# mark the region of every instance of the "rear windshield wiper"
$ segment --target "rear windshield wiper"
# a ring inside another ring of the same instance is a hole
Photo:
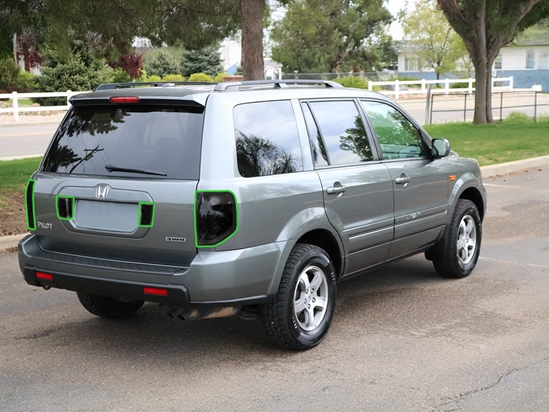
[[[151,175],[163,176],[167,176],[167,174],[162,172],[153,171],[144,169],[139,169],[129,168],[119,167],[111,165],[105,165],[105,169],[110,172],[114,172],[116,171],[120,172],[135,173]]]

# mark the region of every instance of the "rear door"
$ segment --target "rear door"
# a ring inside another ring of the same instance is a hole
[[[194,235],[194,199],[199,173],[203,108],[157,101],[152,105],[143,100],[133,104],[118,104],[81,102],[71,110],[59,128],[37,174],[35,187],[36,231],[41,247],[46,250],[108,259],[168,264],[187,266],[196,254]]]
[[[387,168],[377,160],[375,150],[366,132],[363,119],[353,99],[330,101],[310,101],[302,105],[310,136],[314,165],[323,186],[325,209],[331,223],[341,235],[345,248],[347,265],[345,275],[349,275],[385,261],[393,235],[393,188],[391,178]]]
[[[433,242],[441,232],[447,220],[449,178],[443,161],[431,159],[429,148],[419,128],[401,111],[397,107],[385,102],[362,100],[361,103],[375,132],[384,164],[389,170],[394,188],[394,203],[395,225],[394,239],[388,258],[390,259],[410,253]]]

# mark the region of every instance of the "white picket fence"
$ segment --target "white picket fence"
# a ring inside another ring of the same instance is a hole
[[[429,85],[443,85],[443,88],[432,88],[430,93],[443,93],[448,95],[451,91],[458,92],[467,92],[471,94],[475,91],[474,85],[476,80],[472,78],[466,79],[450,79],[446,78],[441,80],[425,80],[425,79],[409,81],[383,81],[379,82],[373,81],[368,81],[368,88],[370,91],[374,90],[374,86],[391,86],[392,90],[381,90],[380,93],[388,95],[394,95],[395,99],[399,99],[401,95],[418,94],[426,94]],[[492,78],[492,91],[512,91],[514,86],[513,76],[506,78]],[[451,89],[450,85],[457,83],[467,83],[468,87],[456,88]],[[495,85],[500,83],[504,83],[504,85]],[[410,86],[420,86],[411,88]]]
[[[88,92],[74,92],[69,90],[65,92],[54,92],[32,93],[21,93],[15,92],[3,94],[0,94],[0,99],[9,99],[12,103],[12,107],[4,108],[0,108],[0,114],[7,113],[12,113],[15,121],[19,121],[19,113],[30,112],[55,111],[64,111],[69,109],[70,107],[69,99],[74,95]],[[67,101],[66,105],[53,106],[19,107],[19,100],[34,98],[42,98],[44,97],[65,97]]]
[[[0,94],[0,99],[9,99],[12,103],[12,107],[4,108],[0,108],[0,114],[8,113],[12,113],[15,121],[19,121],[19,113],[49,111],[61,111],[68,110],[70,106],[69,100],[71,96],[82,93],[89,93],[87,92],[74,92],[69,90],[64,92],[30,93],[19,93],[15,92],[4,94]],[[440,84],[444,86],[443,88],[432,88],[431,93],[439,93],[450,94],[451,91],[456,92],[464,92],[473,93],[475,89],[475,79],[471,78],[467,79],[446,79],[440,80],[434,80],[394,81],[385,81],[381,82],[369,81],[367,86],[371,92],[375,86],[390,86],[391,90],[382,90],[379,92],[388,95],[393,95],[395,99],[399,99],[401,95],[420,94],[426,94],[429,85],[435,85]],[[33,98],[41,98],[44,97],[64,97],[68,100],[66,105],[53,106],[19,107],[19,100]],[[513,91],[513,77],[506,78],[493,78],[493,91]],[[456,83],[467,83],[468,86],[464,88],[455,88],[451,89],[450,85]],[[496,85],[504,82],[504,86]]]

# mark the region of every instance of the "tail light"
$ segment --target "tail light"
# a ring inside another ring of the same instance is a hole
[[[30,179],[28,182],[25,193],[25,200],[26,214],[27,226],[29,230],[36,230],[35,207],[34,196],[35,180]]]
[[[224,191],[197,191],[195,199],[195,234],[197,247],[215,247],[227,240],[238,231],[237,216],[237,205],[235,196],[232,192]]]
[[[62,196],[58,195],[56,198],[56,210],[58,219],[63,220],[71,220],[74,216],[75,198],[71,196]]]

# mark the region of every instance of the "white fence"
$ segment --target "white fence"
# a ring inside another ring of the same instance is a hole
[[[74,92],[70,90],[66,92],[32,93],[14,93],[0,94],[0,99],[8,99],[12,101],[12,108],[0,108],[0,114],[7,113],[12,113],[15,121],[19,121],[19,113],[49,111],[61,111],[68,110],[70,106],[69,98],[74,95],[88,92]],[[380,92],[387,95],[394,95],[395,99],[399,99],[400,95],[419,94],[426,94],[429,85],[443,85],[443,88],[433,88],[430,93],[441,93],[448,94],[452,91],[466,91],[472,94],[475,89],[474,84],[476,80],[472,78],[466,79],[446,79],[440,80],[434,80],[394,81],[386,81],[382,82],[368,81],[368,87],[371,92],[375,86],[390,86],[393,90],[381,90]],[[46,97],[64,97],[68,100],[66,105],[53,106],[19,107],[19,100],[33,98],[43,98]],[[493,91],[513,91],[513,77],[506,78],[492,78]],[[456,83],[467,84],[466,88],[455,88],[451,89],[450,85]],[[503,87],[500,83],[506,84]],[[420,86],[414,88],[410,86]]]
[[[425,80],[425,79],[409,81],[384,81],[380,82],[372,81],[368,81],[368,87],[371,92],[375,86],[391,86],[393,90],[382,90],[379,92],[388,95],[394,95],[395,99],[399,99],[400,95],[413,94],[425,94],[429,85],[443,85],[443,88],[433,88],[430,93],[439,93],[450,94],[450,91],[465,91],[471,94],[475,91],[474,85],[476,80],[472,78],[466,79],[446,79],[440,80]],[[492,78],[492,91],[512,91],[514,86],[513,77],[506,78]],[[450,85],[455,83],[463,84],[467,83],[467,87],[455,88],[451,89]],[[416,88],[410,88],[410,86],[420,86]],[[498,83],[504,83],[503,86]]]
[[[74,92],[70,90],[66,92],[54,92],[32,93],[19,93],[15,92],[4,94],[0,94],[0,99],[10,99],[12,102],[12,108],[0,108],[0,114],[7,113],[12,113],[15,121],[19,121],[19,113],[30,112],[53,111],[61,111],[68,110],[70,107],[69,98],[74,95],[87,92]],[[51,106],[37,106],[27,107],[29,106],[21,107],[19,105],[19,100],[23,99],[38,98],[44,98],[46,97],[65,97],[67,101],[67,105]]]

